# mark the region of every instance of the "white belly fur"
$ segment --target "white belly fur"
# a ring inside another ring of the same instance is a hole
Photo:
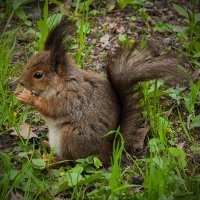
[[[61,155],[61,149],[60,136],[59,129],[58,129],[56,124],[55,121],[54,121],[50,119],[44,118],[46,122],[46,123],[48,126],[49,131],[48,135],[50,147],[53,150],[54,154],[55,154],[60,157]]]

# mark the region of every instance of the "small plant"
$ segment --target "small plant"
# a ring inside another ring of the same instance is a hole
[[[3,33],[5,33],[9,23],[10,23],[11,20],[14,14],[15,14],[23,21],[25,25],[31,26],[32,24],[30,20],[28,20],[28,17],[24,11],[22,5],[26,2],[23,0],[5,0],[7,1],[3,2],[5,5],[5,15],[2,17],[6,18],[8,17],[7,23],[6,23]],[[30,0],[25,1],[27,2]]]
[[[192,82],[190,84],[191,91],[184,97],[184,104],[187,111],[189,112],[189,116],[187,118],[187,123],[188,127],[192,128],[196,127],[200,127],[200,123],[198,123],[199,115],[196,116],[195,107],[195,105],[200,103],[198,97],[198,96],[200,89],[200,79],[196,84]]]
[[[118,36],[118,40],[122,43],[123,46],[131,45],[130,46],[135,42],[132,38],[132,40],[129,40],[125,34],[119,34]]]
[[[83,12],[83,13],[87,10],[89,10],[90,5],[95,1],[93,0],[86,0],[83,2],[82,2],[79,0],[73,0],[71,4],[71,6],[75,8],[75,15],[79,14],[78,13],[79,10],[79,12]]]
[[[111,190],[111,198],[115,198],[119,192],[120,195],[120,189],[118,192],[118,188],[122,185],[121,176],[121,161],[122,155],[124,148],[124,141],[122,136],[120,132],[119,133],[119,128],[118,128],[115,134],[115,138],[113,144],[113,154],[112,167],[111,176],[109,181],[109,185]]]
[[[200,1],[196,0],[193,0],[192,8],[191,10],[187,9],[186,8],[176,4],[173,4],[173,7],[178,14],[184,18],[187,24],[187,27],[182,29],[182,31],[177,34],[177,37],[181,43],[184,48],[184,54],[191,59],[192,64],[197,67],[200,67],[200,21],[200,12],[197,11],[198,3]]]
[[[44,12],[43,18],[40,18],[37,22],[37,24],[39,31],[35,31],[34,29],[30,28],[27,33],[30,33],[36,36],[37,40],[36,43],[36,47],[38,51],[42,51],[44,47],[44,43],[50,30],[57,24],[61,21],[62,17],[62,15],[61,13],[53,14],[52,16],[48,17],[49,8],[48,7],[48,0],[45,0],[44,8],[43,9],[43,14]]]
[[[93,44],[92,44],[88,47],[85,46],[86,35],[90,32],[90,25],[88,21],[88,10],[86,7],[84,10],[81,18],[79,22],[78,20],[77,42],[78,40],[78,50],[75,56],[77,65],[82,67],[83,69],[84,67],[84,61],[87,57],[93,47]]]
[[[131,5],[135,8],[138,9],[144,6],[146,2],[147,3],[149,2],[146,0],[117,0],[117,2],[121,8],[123,8],[127,6],[127,5]]]
[[[146,158],[146,173],[144,183],[144,187],[145,189],[143,198],[148,199],[154,199],[165,198],[176,199],[181,193],[181,189],[185,187],[184,178],[181,174],[184,174],[184,169],[186,166],[186,155],[184,151],[180,148],[168,147],[164,144],[157,138],[154,138],[149,141],[150,149],[150,158]]]
[[[43,183],[45,182],[40,181],[40,176],[37,169],[31,163],[31,157],[30,160],[24,160],[21,170],[16,169],[12,164],[10,160],[14,160],[14,158],[4,153],[0,153],[0,157],[1,165],[0,163],[1,175],[0,186],[0,190],[1,196],[0,194],[0,199],[4,199],[6,200],[11,198],[11,194],[15,196],[16,189],[19,189],[24,192],[23,197],[25,199],[32,199],[37,196],[43,193],[48,187]]]
[[[173,26],[171,24],[167,23],[165,23],[157,22],[154,27],[154,29],[153,27],[154,32],[160,32],[164,31],[173,32]]]

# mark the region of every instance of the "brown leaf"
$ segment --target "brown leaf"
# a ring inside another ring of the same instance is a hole
[[[117,25],[116,23],[110,23],[109,25],[109,29],[115,29]]]
[[[12,191],[11,196],[11,200],[23,200],[24,199],[22,195],[18,192],[14,193]]]
[[[19,131],[22,138],[25,139],[38,138],[38,136],[34,133],[30,127],[30,125],[26,123],[24,123],[22,127],[21,127]],[[13,132],[9,133],[11,134],[9,135],[18,136],[18,134],[16,130],[14,128]],[[30,134],[29,132],[30,130]]]
[[[121,34],[125,32],[125,28],[122,26],[116,29],[117,34],[118,33]]]
[[[100,42],[106,45],[108,44],[110,38],[109,34],[106,34],[100,38]]]
[[[176,32],[181,32],[182,31],[182,27],[178,26],[173,26],[173,31]]]
[[[137,131],[139,132],[141,137],[140,141],[138,141],[138,143],[134,145],[134,148],[137,149],[143,149],[144,143],[145,138],[147,133],[148,133],[150,128],[149,127],[149,126],[142,128],[141,128]]]
[[[97,71],[98,70],[102,69],[103,65],[102,64],[99,60],[95,60],[94,63],[96,67]]]

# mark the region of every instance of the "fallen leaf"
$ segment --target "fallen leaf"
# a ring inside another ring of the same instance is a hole
[[[103,65],[100,61],[96,60],[97,61],[94,61],[95,66],[97,70],[98,70],[102,69]]]
[[[11,196],[11,200],[23,200],[24,199],[22,195],[18,192],[14,193],[12,191]]]
[[[173,26],[173,31],[176,32],[181,32],[182,31],[182,27],[178,26]]]
[[[28,139],[34,138],[38,138],[38,136],[34,133],[30,127],[30,125],[26,123],[22,124],[24,125],[19,129],[20,134],[23,139],[27,139],[30,138]],[[9,135],[18,136],[18,134],[16,130],[14,128],[13,132],[9,133],[11,134]]]
[[[116,29],[116,31],[117,33],[121,34],[125,32],[125,30],[123,26],[122,26]]]
[[[148,133],[150,128],[149,127],[148,125],[147,127],[141,128],[138,130],[138,133],[141,133],[138,135],[142,136],[139,138],[141,138],[139,142],[138,140],[138,143],[134,145],[134,148],[137,149],[143,149],[144,143],[145,138],[147,133]]]
[[[115,23],[110,23],[109,25],[109,29],[113,29],[116,28],[117,24]]]
[[[109,34],[106,34],[100,38],[100,42],[104,44],[108,44],[110,38]]]

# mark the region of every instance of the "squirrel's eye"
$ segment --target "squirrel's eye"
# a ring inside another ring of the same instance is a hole
[[[41,79],[43,77],[43,73],[41,72],[37,72],[32,76],[37,79]]]

